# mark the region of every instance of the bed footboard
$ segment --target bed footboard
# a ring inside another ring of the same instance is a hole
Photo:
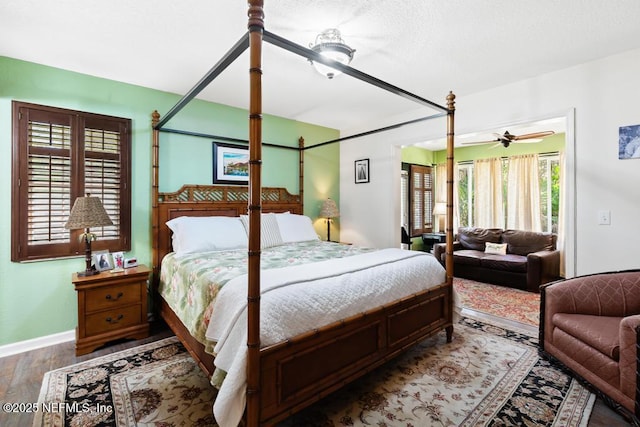
[[[446,329],[447,342],[451,341],[453,329],[452,286],[444,283],[419,293],[295,337],[289,340],[261,349],[261,397],[260,424],[270,425],[286,418],[386,362],[427,337]],[[159,298],[161,315],[203,370],[210,377],[214,370],[213,356],[205,352],[203,345],[194,339],[163,299]]]
[[[452,327],[452,290],[450,286],[443,284],[424,292],[410,296],[390,304],[296,337],[288,341],[265,348],[261,351],[261,407],[260,416],[261,424],[270,425],[311,404],[391,359],[425,338],[444,329],[447,329],[447,341],[451,341]]]

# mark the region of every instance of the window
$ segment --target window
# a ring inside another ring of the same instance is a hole
[[[470,227],[473,223],[473,190],[474,186],[473,177],[473,163],[460,163],[458,166],[458,193],[459,225],[462,227]]]
[[[401,183],[401,192],[403,200],[401,204],[401,218],[404,223],[400,225],[407,225],[406,221],[408,218],[408,233],[412,237],[431,231],[433,226],[433,181],[432,168],[428,166],[417,165],[413,164],[403,164],[402,168]]]
[[[88,193],[100,198],[114,225],[90,229],[97,237],[93,249],[115,251],[130,250],[131,209],[130,180],[131,120],[13,101],[12,212],[12,261],[21,261],[79,255],[84,253],[84,243],[78,239],[82,230],[68,230],[64,227],[75,199]]]
[[[542,223],[542,231],[558,233],[558,223],[560,180],[560,165],[559,154],[553,153],[539,156],[540,199]],[[459,225],[466,227],[474,226],[474,186],[473,182],[474,176],[474,167],[473,162],[458,163],[458,191]],[[505,205],[505,216],[508,209],[506,205],[507,197],[507,174],[509,162],[509,158],[503,158],[502,165],[503,198]]]
[[[539,168],[541,199],[541,204],[542,230],[555,233],[558,233],[558,222],[560,191],[560,161],[559,157],[556,153],[555,155],[549,155],[541,156],[539,160]]]

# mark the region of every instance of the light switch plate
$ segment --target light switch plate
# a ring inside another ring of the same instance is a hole
[[[606,210],[599,210],[598,213],[598,224],[601,225],[610,225],[611,221],[610,215],[610,211]]]

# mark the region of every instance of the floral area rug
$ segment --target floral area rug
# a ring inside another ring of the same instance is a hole
[[[459,278],[454,278],[454,287],[459,299],[459,303],[462,307],[499,317],[538,327],[539,323],[540,295],[535,293],[511,288],[478,282],[472,280]]]
[[[464,317],[455,327],[453,343],[446,343],[444,331],[422,342],[400,356],[281,423],[281,427],[320,426],[507,426],[586,426],[595,398],[559,367],[539,357],[536,338],[524,333]],[[215,426],[211,409],[216,394],[205,377],[174,337],[53,371],[45,375],[40,396],[40,404],[47,402],[63,402],[63,412],[36,414],[33,426]]]
[[[209,383],[205,375],[175,337],[165,339],[49,372],[44,376],[39,399],[39,407],[55,409],[50,411],[39,411],[34,418],[34,426],[76,427],[103,426],[215,426],[212,411],[212,403],[217,392]]]

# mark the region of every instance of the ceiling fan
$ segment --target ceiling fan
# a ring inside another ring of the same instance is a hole
[[[494,133],[496,139],[485,141],[462,142],[463,145],[467,145],[484,144],[494,142],[498,143],[495,146],[503,145],[505,148],[509,147],[511,143],[515,142],[524,143],[532,143],[541,141],[542,139],[555,133],[554,131],[543,131],[519,135],[512,134],[505,130],[504,134]]]

